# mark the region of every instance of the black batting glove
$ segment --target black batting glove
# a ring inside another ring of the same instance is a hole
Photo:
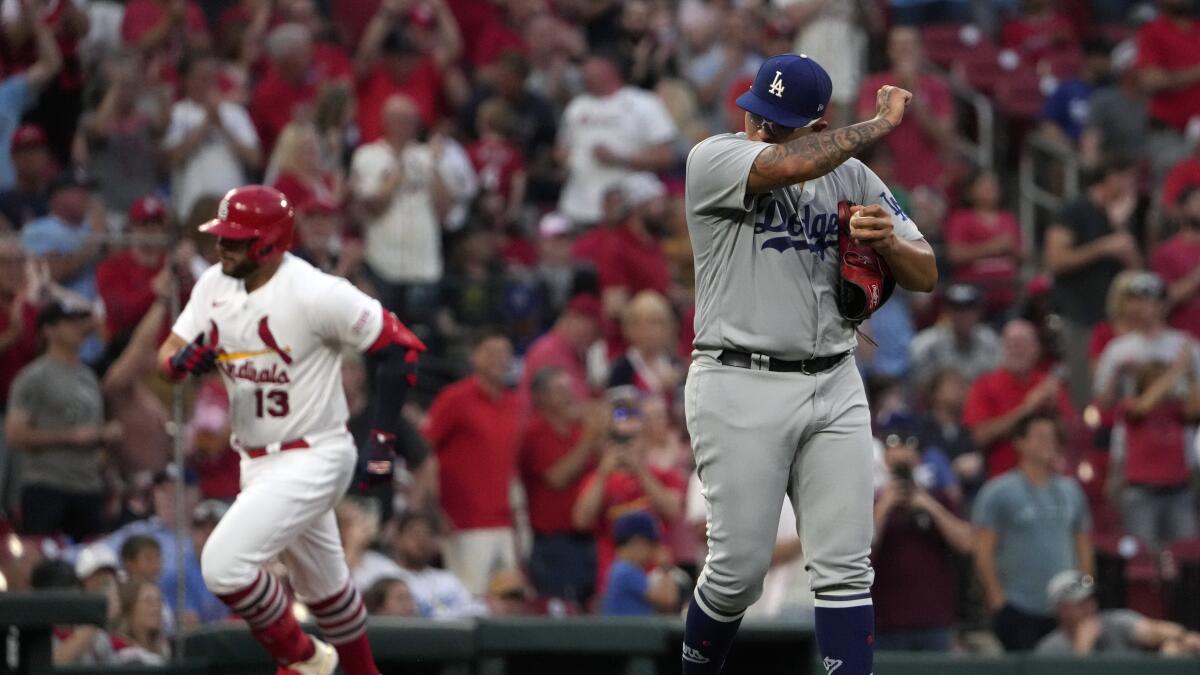
[[[190,375],[203,375],[215,370],[218,352],[211,346],[204,344],[204,332],[196,337],[194,341],[184,346],[169,359],[167,364],[169,373],[174,380],[181,380]]]

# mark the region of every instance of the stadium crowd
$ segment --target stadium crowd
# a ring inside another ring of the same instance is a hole
[[[877,440],[874,597],[879,648],[940,651],[1153,652],[1200,655],[1196,424],[1200,410],[1200,9],[1192,0],[677,0],[126,0],[3,0],[0,9],[0,393],[3,409],[0,569],[7,589],[74,587],[110,594],[110,627],[60,627],[55,659],[62,664],[165,663],[176,632],[230,618],[202,583],[198,552],[238,491],[238,464],[220,379],[203,380],[185,390],[186,426],[172,423],[172,390],[155,376],[154,354],[191,282],[215,257],[198,230],[226,190],[255,180],[278,187],[297,209],[295,255],[354,282],[398,314],[430,347],[405,415],[408,427],[394,485],[352,490],[336,512],[348,561],[371,614],[445,619],[483,615],[678,614],[704,557],[705,509],[687,440],[682,401],[694,318],[692,258],[682,206],[682,161],[696,140],[743,126],[736,99],[766,56],[791,50],[818,58],[834,79],[829,119],[837,126],[871,115],[876,88],[890,82],[915,92],[905,123],[865,157],[938,251],[943,283],[931,297],[899,293],[864,326],[856,360],[867,379]],[[1017,222],[1014,148],[1034,137],[1081,161],[1083,188],[1041,223]],[[784,505],[771,573],[752,616],[809,619],[813,608],[791,508]],[[958,148],[977,131],[960,94],[968,86],[991,96],[1003,134],[995,166],[976,166]],[[346,355],[342,379],[357,439],[366,435],[372,383],[359,357]],[[183,438],[187,462],[171,463],[173,439]]]

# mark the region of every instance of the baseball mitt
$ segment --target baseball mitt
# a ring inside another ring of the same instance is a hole
[[[886,302],[894,290],[895,284],[886,261],[870,246],[857,243],[851,238],[849,227],[852,203],[846,199],[838,203],[838,222],[839,278],[837,290],[837,302],[840,313],[847,321],[856,326],[867,319]]]

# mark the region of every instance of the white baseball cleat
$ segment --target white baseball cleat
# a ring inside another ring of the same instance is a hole
[[[292,673],[296,675],[333,675],[339,663],[338,654],[332,646],[314,637],[312,641],[314,646],[314,655],[305,661],[289,664],[283,672]]]

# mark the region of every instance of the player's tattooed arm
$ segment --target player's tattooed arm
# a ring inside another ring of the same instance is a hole
[[[912,94],[903,89],[885,84],[877,93],[877,112],[872,119],[843,128],[819,131],[803,130],[798,137],[772,143],[758,154],[751,168],[747,185],[747,193],[759,193],[823,176],[853,156],[888,134],[900,123]]]
[[[848,159],[889,133],[894,127],[887,119],[875,118],[868,121],[842,128],[807,135],[782,143],[772,144],[760,153],[752,165],[747,190],[753,193],[765,192],[775,188],[816,178],[829,173]]]

